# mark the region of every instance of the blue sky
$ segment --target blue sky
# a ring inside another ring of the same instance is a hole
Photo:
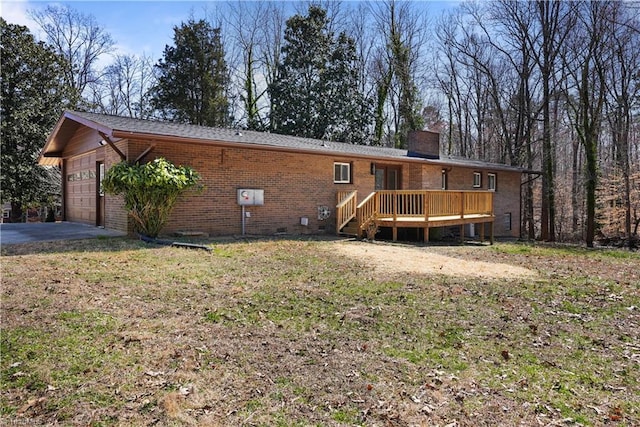
[[[179,1],[76,1],[65,2],[1,0],[0,5],[0,15],[10,23],[24,25],[30,28],[32,33],[37,34],[37,27],[29,17],[27,11],[32,9],[43,8],[50,4],[66,4],[83,13],[94,15],[100,24],[104,26],[116,43],[116,50],[120,53],[153,55],[154,59],[159,59],[162,54],[165,45],[172,43],[173,27],[188,19],[192,15],[198,18],[205,16],[205,8],[215,7],[215,2]]]
[[[8,23],[25,25],[38,37],[37,26],[29,17],[27,10],[43,8],[50,4],[66,4],[83,13],[93,15],[105,28],[110,33],[116,44],[114,53],[132,54],[152,56],[155,61],[161,58],[165,45],[172,43],[173,27],[187,20],[193,15],[196,19],[205,18],[216,10],[225,7],[227,1],[169,1],[165,0],[133,1],[61,1],[54,2],[43,0],[0,0],[0,14]],[[442,9],[458,2],[455,0],[446,2],[422,2],[432,13],[439,13]],[[296,8],[292,5],[292,15]],[[295,6],[295,1],[289,3]]]

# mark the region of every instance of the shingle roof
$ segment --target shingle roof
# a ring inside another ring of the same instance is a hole
[[[431,164],[489,168],[516,171],[523,171],[523,169],[512,166],[460,159],[441,158],[437,160],[408,157],[408,150],[374,146],[359,145],[276,134],[272,133],[209,127],[155,120],[144,120],[126,117],[74,111],[65,113],[68,118],[77,117],[96,124],[96,128],[107,128],[111,130],[110,134],[152,135],[197,140],[205,142],[219,142],[243,144],[259,147],[274,147],[288,149],[295,151],[315,152],[330,154],[340,154],[348,156],[362,156],[375,158],[400,159],[412,161],[419,161]]]
[[[70,114],[78,116],[99,124],[105,125],[115,131],[149,134],[194,139],[199,139],[205,141],[219,141],[255,145],[279,147],[306,150],[315,150],[323,152],[338,152],[348,154],[394,157],[406,157],[408,151],[382,147],[358,145],[277,134],[273,133],[209,127],[155,120],[143,120],[124,117],[82,112],[73,112]]]

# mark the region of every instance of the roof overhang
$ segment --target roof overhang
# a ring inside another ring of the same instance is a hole
[[[90,128],[107,135],[111,135],[113,130],[99,123],[92,121],[66,110],[56,124],[46,142],[42,150],[38,159],[38,164],[45,166],[57,166],[61,163],[66,145],[75,134],[80,127],[84,126]]]
[[[66,110],[58,121],[47,141],[38,160],[40,165],[59,165],[63,158],[66,146],[80,128],[85,127],[92,129],[108,140],[133,139],[149,142],[153,144],[157,142],[169,142],[257,150],[307,154],[314,155],[333,156],[346,159],[361,159],[377,162],[412,163],[445,167],[475,168],[479,169],[525,173],[537,173],[519,167],[461,159],[443,158],[436,159],[410,156],[406,151],[404,155],[380,153],[360,153],[341,150],[340,143],[324,142],[316,146],[300,147],[283,146],[269,143],[249,143],[239,140],[209,139],[205,138],[180,135],[173,135],[157,132],[146,132],[133,129],[118,129],[93,120],[78,113]]]

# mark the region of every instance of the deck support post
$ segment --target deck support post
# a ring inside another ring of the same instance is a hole
[[[480,225],[480,242],[483,243],[484,243],[485,225],[485,224],[483,221]]]
[[[428,227],[424,227],[424,242],[427,243],[429,242],[429,227],[427,226]]]
[[[464,243],[464,224],[461,224],[460,227],[460,243]]]
[[[394,225],[392,229],[392,241],[397,241],[397,228],[394,222]]]
[[[490,223],[490,244],[493,245],[494,243],[494,223],[492,220]]]
[[[399,194],[394,192],[393,195],[393,219],[395,223],[397,220],[398,211],[399,207],[398,198],[399,200]]]

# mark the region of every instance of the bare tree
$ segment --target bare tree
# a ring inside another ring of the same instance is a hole
[[[152,58],[147,56],[123,55],[117,55],[113,63],[104,69],[101,77],[97,83],[90,85],[93,93],[93,101],[94,109],[103,113],[144,119],[153,116],[153,108],[151,104],[151,98],[150,89],[157,83]]]
[[[535,57],[540,71],[542,83],[542,120],[543,124],[542,147],[542,193],[541,216],[541,240],[556,241],[555,222],[555,192],[554,175],[555,149],[552,138],[551,108],[553,100],[554,84],[559,63],[560,52],[572,30],[575,22],[574,8],[572,4],[554,0],[549,1],[541,0],[536,2],[538,12],[536,16],[540,30],[540,37],[535,40],[536,44],[531,49],[537,53]]]
[[[438,51],[436,55],[434,74],[439,89],[445,95],[447,102],[448,133],[446,137],[447,143],[445,153],[449,155],[457,154],[466,157],[466,147],[469,145],[467,141],[470,133],[466,131],[470,113],[469,109],[465,108],[468,104],[465,93],[469,93],[463,87],[466,81],[458,65],[457,56],[456,38],[458,37],[458,30],[462,12],[458,10],[447,15],[443,15],[437,24],[435,34],[438,45]],[[454,141],[459,142],[454,146]]]
[[[72,92],[70,103],[71,107],[78,108],[83,104],[83,97],[88,95],[85,91],[90,84],[97,82],[99,75],[96,69],[97,62],[101,56],[110,52],[114,44],[111,37],[92,15],[83,14],[67,6],[51,5],[43,9],[31,10],[30,14],[45,34],[47,43],[66,59],[66,63],[64,71],[65,82]]]
[[[361,78],[359,84],[359,89],[364,95],[366,99],[372,99],[375,89],[375,84],[367,72],[369,67],[374,59],[375,38],[376,36],[371,26],[370,17],[368,11],[368,7],[362,3],[357,3],[356,8],[350,11],[348,21],[345,30],[350,37],[355,41],[356,50],[358,58],[358,74]]]
[[[392,125],[387,128],[395,134],[393,139],[396,146],[401,147],[406,143],[406,135],[408,131],[422,128],[421,112],[422,108],[419,88],[424,81],[422,60],[424,59],[423,48],[428,45],[427,20],[423,9],[415,8],[410,2],[397,2],[393,0],[372,4],[371,10],[380,38],[372,69],[376,74],[377,97],[374,120],[375,124],[374,139],[378,144],[382,142],[383,123],[386,121]],[[390,117],[385,117],[385,111],[390,113]]]
[[[604,18],[611,31],[611,35],[609,47],[611,51],[609,67],[615,77],[606,80],[608,95],[607,100],[609,125],[611,129],[614,149],[614,162],[621,176],[621,183],[613,188],[616,199],[612,205],[617,205],[617,200],[622,199],[624,223],[624,230],[629,248],[633,248],[632,229],[632,201],[635,197],[632,193],[631,142],[634,109],[637,115],[640,104],[640,39],[640,16],[619,3],[614,3]]]
[[[508,153],[511,164],[525,167],[529,170],[534,170],[535,153],[533,149],[534,143],[536,122],[539,111],[536,100],[539,79],[535,67],[535,54],[533,50],[538,34],[535,18],[535,4],[528,2],[513,2],[508,0],[493,3],[489,5],[492,16],[492,23],[497,26],[497,33],[506,44],[504,48],[497,48],[504,51],[506,57],[515,71],[517,76],[515,95],[509,101],[509,108],[513,117],[511,121],[511,130],[512,140],[507,142]],[[535,238],[533,179],[527,179],[524,185],[523,211],[521,221],[521,237]]]
[[[265,14],[266,19],[262,19],[261,32],[262,45],[259,56],[262,63],[262,75],[268,88],[272,84],[278,79],[278,70],[281,63],[281,51],[284,39],[284,30],[286,26],[286,18],[283,4],[278,2],[268,2]],[[273,106],[269,98],[269,115],[271,115]],[[272,130],[272,124],[270,121],[268,129]]]
[[[606,88],[605,83],[610,74],[606,66],[609,47],[610,27],[606,21],[606,16],[611,13],[612,3],[608,2],[588,2],[579,4],[580,11],[577,15],[580,19],[568,52],[564,57],[566,69],[571,70],[570,76],[574,82],[575,96],[569,97],[576,100],[570,104],[574,110],[574,123],[578,137],[585,150],[586,160],[585,174],[586,192],[586,231],[585,238],[587,246],[593,247],[595,234],[596,189],[598,180],[598,147],[606,95]]]
[[[263,75],[264,63],[260,53],[265,47],[263,27],[264,23],[263,19],[270,7],[267,3],[259,1],[250,3],[239,2],[230,4],[231,12],[227,19],[229,27],[232,31],[232,39],[236,48],[236,54],[240,58],[236,61],[230,61],[231,64],[237,64],[232,72],[235,76],[240,94],[239,98],[242,104],[243,113],[239,120],[247,129],[260,130],[266,128],[267,114],[261,114],[261,110],[266,108],[267,85]]]

